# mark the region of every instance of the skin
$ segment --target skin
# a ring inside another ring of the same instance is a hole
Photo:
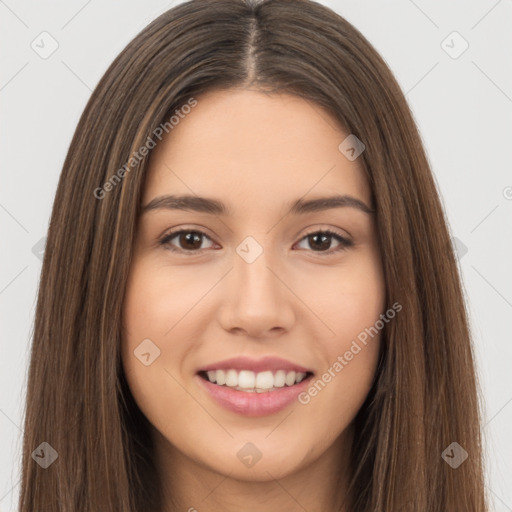
[[[353,437],[352,421],[365,400],[375,375],[380,343],[380,332],[306,405],[295,401],[280,412],[262,417],[246,417],[217,405],[199,383],[196,371],[207,364],[240,355],[257,359],[267,355],[278,356],[314,370],[316,379],[329,369],[364,329],[374,325],[385,308],[385,287],[373,215],[348,206],[299,215],[285,214],[290,201],[342,194],[353,196],[371,207],[369,186],[359,158],[351,162],[337,148],[348,135],[327,111],[295,96],[240,90],[211,92],[197,98],[199,104],[152,151],[142,205],[163,194],[189,194],[219,199],[232,210],[233,216],[164,209],[147,211],[140,217],[123,310],[122,361],[131,392],[153,428],[156,462],[164,487],[166,512],[181,510],[216,511],[349,511],[343,504],[349,476],[348,457]],[[166,244],[182,252],[173,252],[157,242],[173,229],[199,230],[207,234],[194,245],[178,235]],[[247,236],[253,237],[264,251],[253,263],[247,263],[235,250]],[[146,367],[133,352],[147,337],[160,349],[160,355]],[[236,453],[248,442],[252,442],[263,456],[252,468],[242,463]],[[354,243],[334,253],[341,243],[331,236],[324,245],[310,235],[329,228]]]

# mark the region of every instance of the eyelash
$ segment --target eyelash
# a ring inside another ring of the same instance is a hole
[[[193,250],[186,250],[173,247],[169,242],[178,235],[185,233],[193,233],[206,238],[211,239],[206,234],[198,230],[192,229],[181,229],[164,235],[159,241],[159,245],[164,246],[168,250],[188,256],[196,255],[207,249]],[[353,246],[353,242],[343,237],[337,233],[329,229],[313,231],[304,236],[299,242],[301,242],[311,236],[320,234],[332,237],[341,243],[337,248],[326,251],[310,251],[323,256],[328,256],[345,250],[348,248]]]

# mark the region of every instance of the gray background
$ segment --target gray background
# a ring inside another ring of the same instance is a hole
[[[413,110],[439,187],[456,244],[473,328],[484,404],[488,487],[496,512],[512,511],[512,389],[510,321],[512,317],[512,161],[512,4],[511,0],[455,1],[398,0],[386,2],[375,0],[323,0],[359,29],[380,52],[396,76]],[[0,369],[0,512],[15,511],[19,490],[22,421],[28,360],[40,266],[40,254],[60,171],[78,119],[95,85],[117,54],[147,24],[178,1],[171,4],[160,0],[115,2],[92,0],[81,2],[0,0],[0,153],[2,157],[0,199],[1,252],[0,281],[1,346]],[[45,60],[39,53],[50,50],[53,38],[59,48]]]

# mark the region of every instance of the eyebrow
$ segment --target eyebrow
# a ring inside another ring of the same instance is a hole
[[[143,207],[142,214],[150,211],[161,210],[183,210],[225,216],[232,216],[232,212],[225,204],[220,201],[215,199],[190,195],[165,195],[156,197]],[[368,214],[374,213],[374,210],[367,206],[364,202],[359,199],[349,195],[336,195],[334,196],[324,197],[307,200],[301,198],[293,202],[289,206],[288,214],[304,214],[326,210],[335,208],[348,207],[354,208]]]

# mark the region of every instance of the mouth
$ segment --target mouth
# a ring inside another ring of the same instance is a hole
[[[229,412],[250,417],[271,415],[280,412],[294,403],[299,395],[309,386],[314,375],[313,371],[280,358],[268,357],[258,361],[242,357],[239,357],[212,364],[199,370],[196,374],[200,388],[205,392],[208,399]]]
[[[276,392],[285,388],[290,388],[310,379],[314,373],[310,371],[303,372],[294,370],[288,371],[283,369],[273,370],[268,370],[257,372],[249,370],[238,370],[233,368],[231,369],[215,369],[206,371],[202,370],[198,372],[199,377],[211,384],[245,393],[263,393]]]

